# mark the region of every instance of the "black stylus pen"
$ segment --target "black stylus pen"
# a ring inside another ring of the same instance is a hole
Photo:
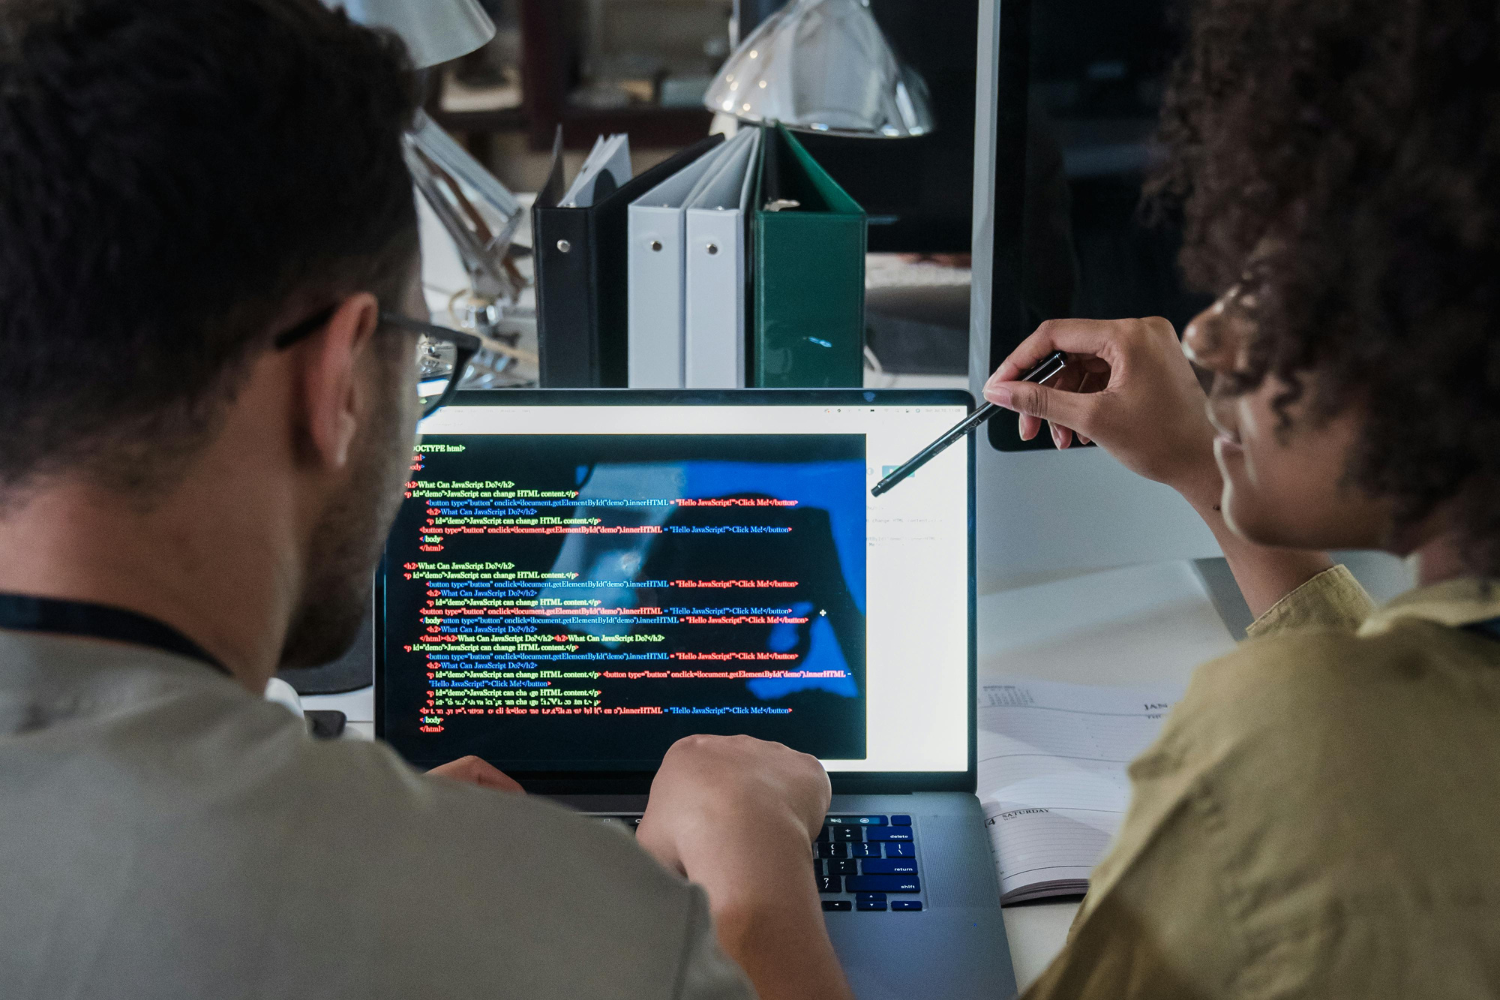
[[[878,497],[892,488],[951,445],[982,424],[1001,408],[992,403],[986,403],[908,461],[893,471],[872,488],[871,494]],[[1066,354],[1056,350],[1016,380],[1042,384],[1059,374],[1066,366]]]

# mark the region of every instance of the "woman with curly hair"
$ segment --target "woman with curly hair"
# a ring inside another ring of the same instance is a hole
[[[1493,0],[1202,0],[1163,115],[1168,160],[1149,188],[1154,205],[1181,214],[1187,235],[1181,261],[1189,280],[1220,297],[1177,338],[1166,320],[1050,321],[1023,343],[988,382],[985,397],[1019,412],[1023,438],[1049,423],[1057,447],[1092,439],[1133,470],[1178,489],[1212,528],[1257,619],[1237,651],[1199,669],[1156,743],[1132,766],[1133,802],[1113,849],[1098,868],[1065,950],[1027,994],[1027,998],[1500,996],[1500,548],[1500,6]],[[1420,586],[1379,609],[1323,550],[1374,547],[1414,558]],[[1013,381],[1024,369],[1057,348],[1070,355],[1068,378],[1052,389]],[[1212,375],[1206,398],[1192,364]]]

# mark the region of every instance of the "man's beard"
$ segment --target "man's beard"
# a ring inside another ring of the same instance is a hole
[[[393,406],[378,412],[352,457],[348,488],[326,511],[317,528],[308,559],[307,583],[282,648],[280,668],[317,666],[337,659],[351,647],[369,605],[374,571],[401,500],[401,484],[407,479],[412,458],[411,437],[401,406]]]

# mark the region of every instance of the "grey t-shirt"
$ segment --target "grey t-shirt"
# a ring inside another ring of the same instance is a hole
[[[331,997],[704,998],[741,1000],[754,995],[742,972],[717,948],[702,891],[665,871],[623,834],[540,800],[421,776],[382,743],[312,740],[284,707],[261,701],[203,663],[150,649],[69,637],[0,630],[0,990],[6,998]]]

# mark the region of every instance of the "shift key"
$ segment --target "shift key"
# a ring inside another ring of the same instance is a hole
[[[913,893],[920,892],[920,885],[917,875],[856,875],[845,878],[846,892],[874,892]]]

